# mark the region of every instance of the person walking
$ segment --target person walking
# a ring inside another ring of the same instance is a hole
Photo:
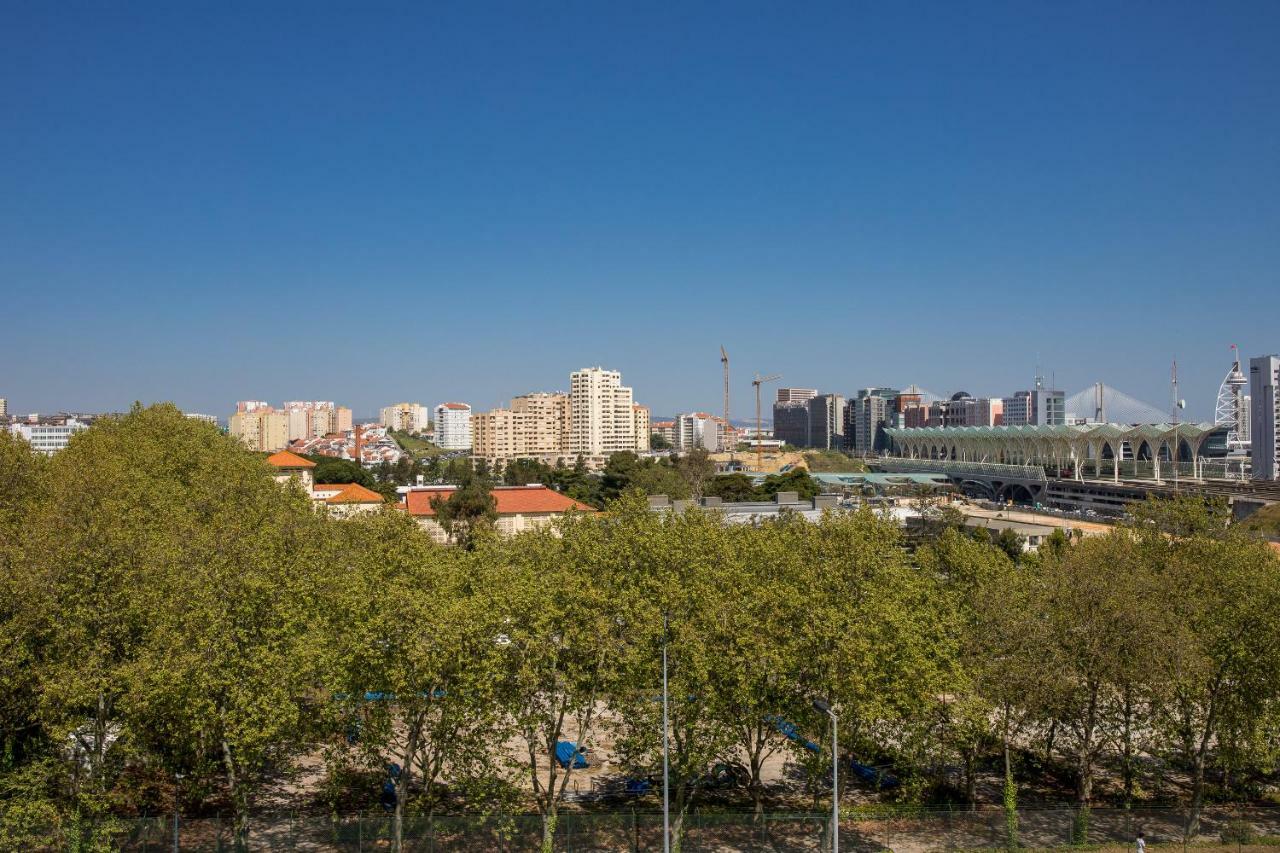
[[[1143,831],[1137,834],[1136,845],[1136,853],[1146,853],[1146,845]]]

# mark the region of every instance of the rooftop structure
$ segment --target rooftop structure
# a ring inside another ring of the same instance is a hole
[[[893,428],[885,430],[896,455],[912,459],[932,459],[1054,467],[1079,480],[1089,473],[1098,478],[1108,473],[1118,481],[1123,463],[1136,475],[1160,481],[1162,469],[1170,476],[1205,476],[1206,449],[1217,455],[1223,429],[1208,423],[1122,425],[1105,423],[1101,424],[1022,426]],[[1176,457],[1178,465],[1171,464]]]

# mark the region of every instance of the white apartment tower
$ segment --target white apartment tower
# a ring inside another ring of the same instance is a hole
[[[466,450],[472,448],[471,406],[465,403],[455,402],[445,402],[435,407],[435,443],[444,450]]]
[[[621,385],[621,372],[595,367],[582,369],[571,373],[570,404],[572,421],[570,441],[570,452],[588,457],[606,457],[615,452],[635,450],[639,445],[635,432],[636,422],[632,389]]]

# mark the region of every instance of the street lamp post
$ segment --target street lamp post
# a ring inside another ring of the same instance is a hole
[[[817,699],[812,702],[815,709],[826,714],[831,719],[832,733],[832,770],[833,774],[832,811],[832,853],[839,853],[839,794],[838,771],[838,718],[827,701],[821,699]]]

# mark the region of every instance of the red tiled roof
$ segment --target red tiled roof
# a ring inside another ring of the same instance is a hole
[[[384,499],[382,495],[367,488],[357,483],[350,483],[344,485],[338,493],[326,499],[326,503],[334,504],[347,503],[382,503]]]
[[[441,405],[445,408],[455,410],[464,410],[470,407],[466,404],[462,403],[449,402]]]
[[[545,486],[497,488],[491,491],[495,499],[498,515],[537,513],[564,513],[572,509],[588,512],[595,512],[594,508],[565,496]],[[406,498],[408,512],[414,516],[433,516],[435,512],[430,501],[437,497],[448,499],[456,488],[408,491]]]
[[[282,450],[268,457],[266,462],[278,468],[310,468],[315,467],[315,463],[287,450]]]

